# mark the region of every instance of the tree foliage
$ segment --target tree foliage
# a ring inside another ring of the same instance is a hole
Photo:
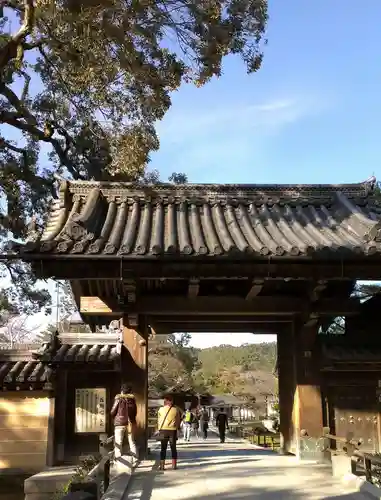
[[[194,391],[195,387],[192,374],[192,370],[184,363],[184,359],[178,350],[171,346],[160,346],[149,352],[148,363],[149,361],[149,391],[151,395],[159,395],[165,392]]]
[[[202,85],[222,73],[222,58],[229,54],[241,55],[250,73],[260,67],[267,16],[267,0],[0,0],[0,225],[1,253],[7,252],[8,237],[23,239],[27,238],[27,226],[33,213],[37,225],[43,221],[48,201],[55,192],[54,178],[56,174],[74,179],[158,181],[158,172],[146,173],[150,152],[158,149],[159,143],[155,130],[155,122],[162,119],[171,104],[171,95],[184,81]],[[16,280],[18,291],[7,289],[2,295],[2,308],[7,301],[22,307],[23,303],[38,310],[48,303],[49,297],[45,289],[35,292],[35,284],[27,266],[12,261],[3,271]],[[171,182],[187,182],[184,174],[173,173]]]

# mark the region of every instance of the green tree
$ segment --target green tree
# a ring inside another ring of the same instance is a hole
[[[187,368],[179,357],[176,349],[167,346],[165,347],[159,347],[150,351],[148,356],[149,372],[149,390],[151,394],[157,395],[167,391],[169,392],[184,391],[192,391],[194,387],[192,374]]]
[[[250,73],[260,68],[267,17],[267,0],[131,0],[0,0],[0,126],[0,226],[1,254],[7,253],[9,237],[24,240],[32,214],[36,216],[30,227],[34,232],[43,221],[49,199],[55,192],[55,175],[76,179],[157,181],[159,173],[146,171],[151,152],[160,146],[154,127],[171,105],[171,93],[186,81],[200,86],[222,73],[222,59],[229,54],[241,55]],[[3,261],[3,274],[13,279],[15,287],[8,287],[1,292],[0,303],[4,309],[6,300],[25,312],[40,309],[50,303],[47,290],[36,290],[29,268],[21,263]],[[184,174],[173,173],[171,182],[185,182]]]
[[[190,343],[191,339],[191,334],[186,332],[175,334],[170,334],[168,337],[168,342],[174,346],[174,347],[183,348],[188,347]]]

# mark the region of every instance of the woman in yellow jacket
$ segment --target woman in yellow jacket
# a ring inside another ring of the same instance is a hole
[[[172,396],[168,395],[164,399],[164,405],[158,411],[158,421],[157,425],[159,433],[159,439],[161,443],[160,462],[160,470],[164,470],[165,466],[166,453],[169,442],[170,445],[172,458],[172,468],[177,469],[177,449],[176,445],[177,441],[177,435],[180,428],[181,418],[181,414],[179,409],[173,405],[173,400]]]

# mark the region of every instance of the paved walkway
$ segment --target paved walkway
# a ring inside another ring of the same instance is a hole
[[[334,481],[326,467],[313,464],[298,464],[295,458],[282,456],[270,451],[253,446],[245,442],[229,440],[226,444],[220,444],[217,439],[210,439],[206,442],[194,440],[190,443],[179,443],[179,468],[175,472],[170,469],[170,459],[166,460],[168,469],[164,472],[158,471],[156,462],[144,462],[134,473],[124,500],[223,500],[232,499],[293,500],[364,500],[369,498],[353,491]]]

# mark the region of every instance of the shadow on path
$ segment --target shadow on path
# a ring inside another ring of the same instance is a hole
[[[135,471],[128,491],[123,500],[220,500],[247,499],[281,500],[365,500],[362,494],[346,490],[329,475],[327,467],[315,465],[297,463],[294,457],[285,457],[268,450],[254,448],[241,442],[220,444],[214,442],[202,443],[179,444],[179,470],[173,471],[169,468],[165,472],[159,471],[156,462],[146,462]]]

